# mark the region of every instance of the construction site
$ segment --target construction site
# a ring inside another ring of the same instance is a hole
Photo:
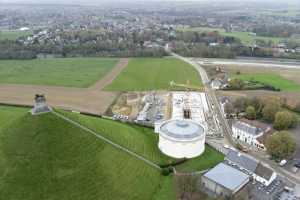
[[[133,122],[154,127],[158,127],[162,122],[172,119],[189,119],[202,125],[205,129],[207,135],[214,135],[217,131],[217,121],[210,110],[212,110],[211,106],[208,102],[208,98],[205,92],[189,91],[172,91],[168,92],[160,91],[159,92],[154,91],[150,92],[129,92],[121,94],[114,105],[111,108],[114,118],[122,120],[123,118]]]

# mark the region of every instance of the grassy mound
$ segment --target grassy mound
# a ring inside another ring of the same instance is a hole
[[[0,83],[30,84],[39,85],[61,86],[74,87],[87,87],[91,85],[106,75],[117,63],[117,59],[99,58],[60,58],[58,59],[27,60],[6,60],[0,62]]]
[[[66,116],[93,130],[111,140],[129,149],[158,164],[167,164],[175,160],[175,159],[168,157],[161,153],[157,146],[158,142],[158,135],[154,133],[152,129],[131,125],[109,120],[81,115],[68,112],[61,112]],[[201,171],[210,168],[216,165],[220,162],[224,160],[224,156],[209,146],[207,144],[205,151],[201,156],[189,160],[184,163],[177,166],[177,170],[186,172]]]
[[[29,109],[27,108],[14,107],[6,106],[0,106],[0,131],[11,124],[16,120],[21,117],[24,116]]]
[[[168,200],[175,199],[174,181],[172,176],[163,177],[158,170],[124,152],[117,149],[74,125],[59,118],[52,113],[36,116],[32,116],[28,113],[28,109],[0,106],[0,199],[11,200],[19,199],[30,200],[50,199],[55,200],[101,200],[105,199],[148,200]],[[92,129],[113,141],[157,163],[167,163],[174,160],[162,154],[157,147],[158,138],[151,129],[139,127],[108,120],[70,113],[61,112],[66,116]],[[220,154],[207,146],[205,153],[198,158],[192,159],[178,166],[178,170],[185,171],[201,170],[212,167],[222,160]]]
[[[122,199],[161,199],[162,195],[167,195],[165,199],[172,199],[173,192],[169,191],[173,188],[168,184],[166,193],[166,182],[159,171],[147,165],[143,162],[120,151],[89,134],[58,118],[52,114],[48,114],[37,116],[32,116],[29,114],[25,114],[18,118],[1,130],[0,135],[0,199],[13,200],[13,199],[36,200],[44,199],[59,200],[69,200]],[[1,116],[5,116],[0,110]]]
[[[199,86],[201,83],[198,73],[193,67],[186,63],[180,60],[173,58],[138,58],[134,59],[131,59],[126,69],[123,70],[119,75],[113,82],[113,83],[106,87],[107,90],[120,91],[138,91],[153,90],[168,89],[171,88],[169,84],[171,80],[182,84],[188,82],[189,80],[191,85]]]
[[[60,112],[69,118],[74,120],[87,127],[95,131],[103,136],[120,145],[127,148],[144,157],[158,164],[166,164],[173,161],[175,160],[166,156],[160,152],[157,146],[158,142],[158,135],[153,132],[153,129],[122,123],[115,121],[99,118],[86,116],[68,112]]]

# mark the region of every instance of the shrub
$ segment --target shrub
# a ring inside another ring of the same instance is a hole
[[[247,119],[253,120],[256,119],[256,111],[254,107],[252,106],[248,106],[246,109],[246,115]]]
[[[264,107],[262,111],[263,118],[267,121],[272,122],[275,120],[275,116],[278,111],[280,111],[281,107],[280,102],[278,100],[274,99],[268,99],[270,100],[266,101]]]
[[[277,112],[275,116],[274,127],[274,128],[278,130],[282,130],[290,128],[295,125],[297,121],[297,117],[293,113],[286,111],[280,111],[282,112]]]
[[[169,174],[173,172],[173,168],[171,167],[165,167],[167,168],[162,168],[161,174],[164,176],[168,176]]]

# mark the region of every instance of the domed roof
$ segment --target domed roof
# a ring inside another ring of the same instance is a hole
[[[172,120],[165,122],[160,128],[160,132],[168,136],[178,140],[186,140],[198,138],[204,134],[204,129],[201,125],[190,120]]]

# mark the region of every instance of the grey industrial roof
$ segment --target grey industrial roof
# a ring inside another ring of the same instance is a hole
[[[172,138],[177,139],[193,139],[201,136],[206,133],[204,133],[204,129],[201,125],[194,122],[190,120],[170,120],[172,121],[168,121],[161,126],[161,132]]]
[[[242,130],[248,133],[249,134],[253,135],[257,135],[261,133],[262,131],[262,129],[256,127],[241,121],[237,121],[233,124],[233,128],[234,127],[238,129]]]
[[[248,182],[247,180],[249,180],[249,176],[242,172],[234,168],[222,163],[221,163],[206,173],[204,176],[205,177],[226,188],[232,191],[234,191],[241,186],[242,186]]]
[[[255,174],[260,175],[258,176],[265,178],[263,179],[269,180],[273,174],[273,170],[270,168],[265,166],[260,163],[259,163],[255,171]]]
[[[236,164],[241,167],[250,171],[253,172],[256,170],[258,163],[258,161],[249,157],[249,156],[243,154],[235,150],[230,149],[227,154],[226,157],[226,159]]]

